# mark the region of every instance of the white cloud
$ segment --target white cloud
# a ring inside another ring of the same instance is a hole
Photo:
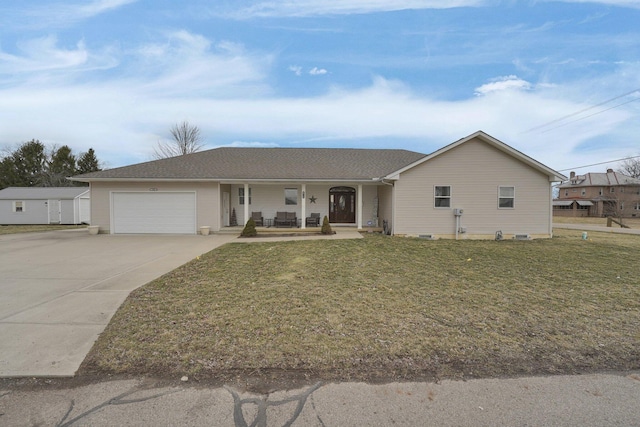
[[[5,10],[0,9],[0,22],[7,27],[30,28],[63,28],[83,20],[97,16],[104,13],[110,12],[127,5],[137,2],[138,0],[95,0],[88,2],[84,1],[72,2],[46,2],[44,6],[32,7],[18,3],[16,7],[15,3],[11,9]]]
[[[317,141],[310,145],[318,146],[318,141],[336,140],[341,142],[383,138],[389,141],[385,146],[394,147],[394,142],[413,140],[412,147],[404,144],[400,147],[427,153],[477,130],[481,129],[551,166],[559,168],[568,164],[558,161],[564,157],[580,164],[591,161],[569,153],[583,142],[612,131],[631,116],[624,110],[614,110],[588,120],[544,134],[523,132],[528,129],[579,109],[579,104],[552,98],[555,91],[492,91],[483,96],[457,101],[444,101],[415,96],[408,88],[397,82],[377,78],[369,87],[359,90],[336,89],[322,96],[305,98],[249,97],[220,98],[200,96],[194,93],[187,96],[174,95],[170,96],[120,82],[79,87],[66,86],[53,90],[26,90],[12,89],[0,91],[0,108],[5,118],[0,144],[11,144],[33,138],[67,144],[79,152],[93,146],[99,156],[114,166],[148,160],[154,144],[165,135],[170,125],[185,118],[199,126],[210,142],[230,140],[232,146],[263,146],[261,141],[277,139],[277,145],[299,141]],[[627,152],[617,152],[609,147],[606,156],[624,156]]]
[[[492,79],[490,83],[487,83],[475,89],[476,96],[485,95],[489,93],[494,92],[509,90],[527,90],[531,89],[531,84],[524,80],[520,79],[514,75],[510,75],[508,76],[504,76]]]
[[[254,17],[268,17],[283,16],[296,17],[326,15],[359,14],[415,9],[443,9],[461,7],[469,7],[482,6],[488,2],[484,0],[452,0],[448,1],[434,0],[295,0],[286,0],[284,1],[264,1],[255,3],[233,14],[235,18],[244,19]]]
[[[0,73],[7,74],[49,70],[76,67],[85,63],[88,57],[88,53],[82,41],[78,42],[75,50],[70,50],[60,49],[56,47],[57,39],[53,36],[24,41],[18,45],[22,56],[8,54],[4,52],[0,52]]]
[[[328,73],[329,72],[325,69],[316,67],[314,67],[308,71],[308,74],[313,76],[324,75]],[[293,72],[296,76],[301,76],[304,69],[300,66],[294,65],[288,67],[288,70]]]
[[[82,18],[86,18],[98,15],[121,7],[129,4],[137,2],[139,0],[96,0],[87,4],[72,6],[71,5],[70,10],[75,10],[78,17]]]
[[[296,76],[301,76],[302,72],[302,67],[293,65],[291,67],[290,65],[288,69],[293,72]]]
[[[615,6],[621,7],[640,8],[640,1],[636,0],[562,0],[560,1],[571,3],[594,3]]]
[[[67,144],[78,152],[94,147],[100,160],[106,160],[112,167],[148,160],[157,141],[166,137],[170,125],[185,119],[199,126],[209,144],[239,146],[288,145],[319,146],[321,141],[335,141],[342,146],[370,146],[372,140],[383,141],[383,146],[404,148],[427,153],[480,129],[485,131],[552,167],[561,168],[590,163],[606,158],[620,158],[638,150],[617,144],[599,144],[601,151],[575,149],[601,137],[614,137],[620,141],[634,141],[640,127],[631,120],[634,102],[546,133],[525,131],[585,108],[584,95],[606,94],[599,100],[630,90],[623,87],[640,87],[640,63],[621,63],[613,74],[597,76],[597,85],[588,80],[563,84],[551,82],[534,85],[516,76],[499,77],[476,89],[476,93],[457,100],[446,100],[418,94],[400,81],[377,77],[364,88],[335,87],[320,96],[278,97],[267,83],[273,61],[270,55],[248,50],[241,45],[223,41],[215,42],[196,34],[179,31],[165,35],[160,42],[149,44],[131,52],[115,52],[122,56],[131,55],[139,59],[133,65],[124,61],[107,76],[83,80],[82,85],[47,71],[56,62],[70,69],[81,69],[95,54],[82,43],[69,51],[56,47],[55,39],[36,42],[22,51],[22,69],[34,71],[17,84],[0,86],[0,148],[33,138],[57,144]],[[20,69],[15,64],[2,72]]]
[[[237,2],[234,4],[249,4],[245,6],[235,6],[235,11],[224,15],[236,19],[280,17],[302,17],[332,15],[363,14],[406,10],[437,9],[495,6],[497,2],[493,0],[452,0],[448,1],[436,0],[273,0],[269,1],[253,0],[248,0],[241,3]],[[640,1],[636,0],[558,0],[562,2],[577,3],[593,3],[621,7],[640,8]],[[214,11],[213,15],[218,15],[220,11]]]
[[[145,45],[138,50],[141,60],[136,66],[137,79],[145,91],[162,93],[168,96],[179,94],[183,96],[192,93],[207,95],[225,96],[231,94],[239,95],[244,90],[246,94],[260,95],[269,90],[262,82],[265,76],[264,72],[270,67],[272,60],[269,54],[251,53],[246,52],[241,44],[223,41],[214,44],[205,37],[182,30],[166,34],[164,42]]]
[[[0,83],[6,83],[18,81],[24,82],[31,79],[48,81],[67,72],[66,78],[72,78],[74,72],[84,72],[92,70],[113,68],[118,62],[109,48],[95,52],[90,52],[81,39],[72,49],[59,48],[56,36],[50,36],[18,42],[18,53],[12,54],[0,50]]]
[[[310,75],[323,75],[328,73],[329,72],[325,69],[320,68],[316,67],[313,67],[309,72]]]
[[[229,144],[211,146],[210,148],[229,147],[240,147],[261,148],[272,148],[280,146],[276,143],[253,142],[245,141],[235,141]]]

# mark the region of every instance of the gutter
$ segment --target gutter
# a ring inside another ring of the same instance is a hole
[[[303,182],[308,183],[334,183],[338,182],[343,183],[371,183],[370,179],[355,178],[353,179],[307,179],[303,178],[297,179],[248,179],[236,178],[232,179],[226,178],[141,178],[75,178],[71,177],[67,180],[79,182],[166,182],[216,182],[229,184],[252,183],[299,183]],[[373,182],[382,182],[382,179],[375,179],[374,177]]]

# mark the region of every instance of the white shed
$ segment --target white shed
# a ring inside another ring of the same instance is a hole
[[[78,224],[90,222],[90,191],[88,187],[11,187],[0,190],[0,224]]]

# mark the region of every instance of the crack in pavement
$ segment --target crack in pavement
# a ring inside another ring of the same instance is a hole
[[[71,400],[70,406],[63,418],[56,424],[56,427],[68,427],[70,426],[91,414],[107,406],[114,405],[122,405],[142,402],[178,392],[182,390],[170,390],[166,392],[158,393],[154,395],[142,398],[132,399],[123,399],[126,397],[139,391],[148,390],[146,389],[142,389],[134,388],[102,403],[84,412],[71,420],[65,422],[65,421],[73,410],[75,404],[75,400]]]
[[[302,393],[288,398],[277,401],[269,401],[269,396],[258,398],[251,398],[241,399],[238,393],[228,386],[223,386],[232,396],[234,400],[234,422],[236,427],[267,427],[267,410],[269,407],[278,406],[297,401],[298,403],[294,412],[291,417],[283,425],[283,427],[290,427],[299,416],[303,409],[309,396],[319,388],[321,387],[322,383],[318,382]],[[255,418],[251,424],[248,424],[244,417],[243,408],[247,404],[252,404],[257,406],[258,410]]]

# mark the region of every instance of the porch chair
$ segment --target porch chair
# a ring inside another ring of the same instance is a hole
[[[251,217],[254,221],[256,226],[264,226],[264,222],[263,217],[261,212],[252,212]]]
[[[312,226],[316,227],[320,226],[320,213],[311,213],[309,218],[308,216],[306,219],[306,226]]]
[[[274,220],[274,225],[275,227],[284,226],[287,224],[287,213],[285,212],[277,212],[275,217]]]
[[[292,227],[297,227],[297,219],[296,212],[287,212],[286,215],[288,225]]]

